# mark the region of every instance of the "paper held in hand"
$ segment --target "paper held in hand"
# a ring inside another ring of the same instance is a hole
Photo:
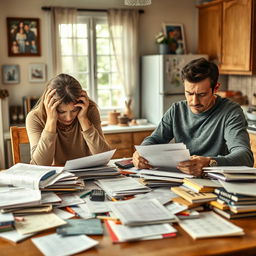
[[[176,168],[177,164],[180,162],[185,161],[190,159],[190,154],[188,149],[187,149],[185,144],[181,143],[170,143],[168,144],[147,145],[145,146],[135,146],[136,149],[140,155],[144,158],[150,162],[148,163],[154,167],[172,168]]]

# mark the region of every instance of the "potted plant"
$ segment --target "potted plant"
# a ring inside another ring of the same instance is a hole
[[[169,47],[168,45],[169,41],[165,34],[162,33],[164,32],[160,32],[155,38],[156,43],[159,45],[159,54],[168,54],[169,52]]]

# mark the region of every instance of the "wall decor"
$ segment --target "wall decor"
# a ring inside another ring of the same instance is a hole
[[[20,82],[20,76],[19,65],[2,65],[2,82],[5,84],[16,84]]]
[[[43,64],[31,63],[33,64],[29,64],[28,70],[29,78],[29,82],[45,82],[46,80],[46,66],[47,65]]]
[[[163,24],[163,27],[165,35],[167,36],[169,48],[170,50],[170,54],[185,54],[186,52],[185,38],[184,33],[184,29],[182,24]]]
[[[40,26],[38,18],[7,18],[7,24],[8,46],[8,56],[41,56],[40,35]]]

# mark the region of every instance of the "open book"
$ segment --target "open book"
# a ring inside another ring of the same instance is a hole
[[[0,172],[0,184],[7,185],[16,186],[14,187],[27,188],[37,190],[41,187],[45,186],[53,180],[57,176],[63,171],[63,167],[56,167],[46,166],[34,165],[19,163],[4,171]]]

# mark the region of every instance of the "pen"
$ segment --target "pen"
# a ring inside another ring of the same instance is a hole
[[[67,206],[65,208],[68,212],[72,214],[77,215],[75,211],[71,208]]]
[[[80,198],[84,198],[85,197],[91,193],[91,191],[89,191],[85,193],[81,195],[80,194]]]
[[[107,216],[97,216],[96,218],[103,220],[109,220],[114,221],[115,224],[122,224],[120,220],[119,219]]]
[[[108,199],[112,201],[117,202],[118,200],[113,197],[112,197],[108,195],[106,195]]]

